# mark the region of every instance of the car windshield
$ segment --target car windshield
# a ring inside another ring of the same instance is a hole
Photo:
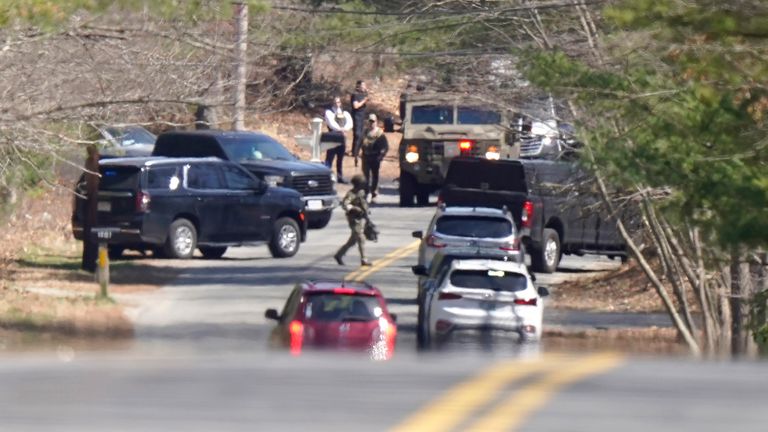
[[[458,124],[482,125],[499,124],[501,123],[501,115],[496,111],[470,107],[458,107]]]
[[[511,221],[504,218],[494,217],[487,217],[448,215],[444,215],[437,220],[435,231],[438,233],[451,236],[482,238],[504,238],[513,234],[513,227]]]
[[[412,107],[411,118],[411,124],[453,124],[453,108],[449,106],[420,105]]]
[[[371,321],[376,319],[383,314],[378,298],[373,296],[329,293],[318,293],[309,295],[307,299],[305,311],[305,318],[309,320],[330,322],[333,321]]]
[[[286,160],[291,161],[297,159],[284,146],[272,138],[265,136],[250,136],[245,138],[241,137],[225,140],[224,145],[224,150],[230,160],[238,162],[243,162],[261,160]]]
[[[528,280],[526,276],[520,273],[497,270],[454,270],[450,276],[450,282],[454,287],[476,289],[487,289],[497,291],[515,292],[525,290],[528,284]]]
[[[156,136],[142,127],[136,126],[129,126],[125,127],[107,127],[104,131],[108,134],[121,146],[127,146],[141,144],[153,145],[156,140]]]

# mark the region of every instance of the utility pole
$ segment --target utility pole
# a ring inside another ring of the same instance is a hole
[[[246,2],[242,1],[233,2],[237,32],[235,48],[235,56],[236,64],[235,79],[234,118],[232,126],[233,130],[244,130],[245,111],[246,105],[246,90],[247,70],[246,66],[247,58],[248,18],[248,6]]]

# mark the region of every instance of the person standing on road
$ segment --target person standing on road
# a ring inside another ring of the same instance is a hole
[[[369,100],[369,93],[366,84],[363,80],[358,80],[354,92],[351,96],[352,115],[354,124],[353,131],[353,138],[352,155],[354,158],[354,165],[358,167],[358,157],[364,133],[365,122],[367,110],[367,104]]]
[[[353,128],[353,121],[349,112],[343,109],[341,98],[338,96],[334,97],[333,105],[325,111],[325,119],[329,132],[325,133],[322,141],[339,142],[338,146],[327,150],[326,155],[325,164],[331,169],[334,159],[336,159],[336,170],[339,183],[345,184],[346,182],[343,176],[343,159],[346,148],[345,144],[346,140],[345,133]]]
[[[371,266],[365,255],[365,240],[364,231],[368,216],[368,206],[366,200],[365,178],[359,174],[351,178],[352,189],[346,193],[341,205],[346,215],[351,232],[348,241],[335,253],[334,258],[339,265],[344,265],[343,257],[356,243],[358,246],[362,266]]]
[[[388,142],[383,130],[379,124],[376,114],[371,113],[368,118],[368,126],[362,144],[362,165],[365,178],[367,192],[371,194],[371,202],[375,202],[376,197],[378,196],[379,174],[381,164],[389,149]]]

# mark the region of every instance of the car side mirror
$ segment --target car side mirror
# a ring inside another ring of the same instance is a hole
[[[411,269],[414,275],[419,276],[427,276],[427,270],[425,266],[423,265],[416,265],[411,267]]]
[[[540,297],[546,297],[550,295],[550,293],[547,287],[545,286],[539,286],[537,289],[537,291]]]
[[[397,323],[397,315],[393,313],[390,313],[390,317],[391,317],[393,323]]]
[[[280,320],[280,316],[277,311],[276,309],[267,309],[265,312],[265,318],[272,320],[278,321]]]
[[[413,231],[412,233],[412,237],[419,239],[421,239],[423,236],[423,231],[417,230],[419,231]]]

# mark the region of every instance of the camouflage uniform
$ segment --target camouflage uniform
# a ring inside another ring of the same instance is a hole
[[[353,183],[356,180],[363,180],[355,182],[361,185],[356,185],[353,189],[347,192],[341,204],[346,213],[347,220],[351,230],[350,236],[346,243],[338,250],[334,257],[339,264],[343,264],[342,257],[357,243],[360,255],[362,265],[369,265],[364,249],[365,241],[364,230],[368,213],[368,205],[366,199],[366,191],[364,185],[364,178],[357,179],[353,178]]]

